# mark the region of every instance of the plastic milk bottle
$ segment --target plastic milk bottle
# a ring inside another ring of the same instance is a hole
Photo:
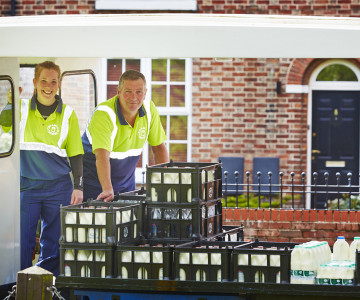
[[[333,260],[337,260],[341,261],[345,260],[349,260],[349,245],[346,241],[344,237],[345,236],[338,236],[337,240],[334,244],[333,249]]]
[[[353,262],[355,262],[356,256],[356,250],[359,250],[360,252],[360,237],[354,237],[354,239],[350,246],[350,260]]]

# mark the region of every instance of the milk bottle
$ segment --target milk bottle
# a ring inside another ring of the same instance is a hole
[[[296,245],[292,251],[291,254],[291,283],[297,284],[300,283],[300,276],[302,276],[302,271],[300,271],[302,267],[301,260],[302,245]]]
[[[340,260],[338,261],[348,260],[349,258],[349,244],[348,244],[343,236],[338,236],[337,240],[334,244],[333,249],[333,260]]]
[[[301,283],[308,284],[314,284],[315,282],[316,273],[317,269],[316,254],[315,246],[305,246],[303,249],[301,257],[303,274],[303,282]]]
[[[350,260],[353,262],[355,262],[356,256],[356,250],[359,250],[360,252],[360,237],[354,237],[354,239],[350,246]]]

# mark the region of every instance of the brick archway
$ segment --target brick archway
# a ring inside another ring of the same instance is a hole
[[[289,71],[287,80],[287,84],[303,85],[307,85],[309,83],[310,77],[313,72],[319,65],[325,61],[329,60],[327,59],[323,59],[303,58],[296,58],[292,63],[292,64]],[[349,59],[349,61],[356,65],[356,66],[360,68],[360,59]]]

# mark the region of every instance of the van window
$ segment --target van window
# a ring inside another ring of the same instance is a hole
[[[14,125],[14,86],[11,77],[7,76],[0,76],[0,157],[6,156],[10,155],[13,150],[14,144],[13,123]]]
[[[93,111],[97,104],[96,78],[93,70],[77,70],[75,71],[66,71],[62,74],[61,78],[61,82],[60,95],[64,103],[72,107],[75,111],[79,122],[80,131],[81,135],[86,130],[86,126],[89,119]]]

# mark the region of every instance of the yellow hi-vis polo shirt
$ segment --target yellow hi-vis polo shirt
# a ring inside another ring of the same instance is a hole
[[[143,149],[147,141],[152,146],[156,146],[162,144],[166,139],[166,135],[160,122],[160,118],[157,109],[152,101],[146,100],[140,108],[133,127],[128,124],[123,116],[117,94],[116,96],[98,105],[91,118],[82,139],[85,153],[84,160],[84,184],[96,187],[101,191],[101,186],[97,176],[95,155],[93,154],[95,150],[101,148],[110,152],[111,175],[112,184],[115,192],[128,190],[134,188],[135,180],[135,168]]]
[[[64,104],[59,96],[55,96],[58,103],[57,109],[45,120],[37,109],[35,98],[23,100],[20,100],[20,166],[21,176],[38,180],[51,180],[59,178],[69,173],[71,169],[67,158],[84,153],[82,145],[78,121],[75,111],[70,107]]]

